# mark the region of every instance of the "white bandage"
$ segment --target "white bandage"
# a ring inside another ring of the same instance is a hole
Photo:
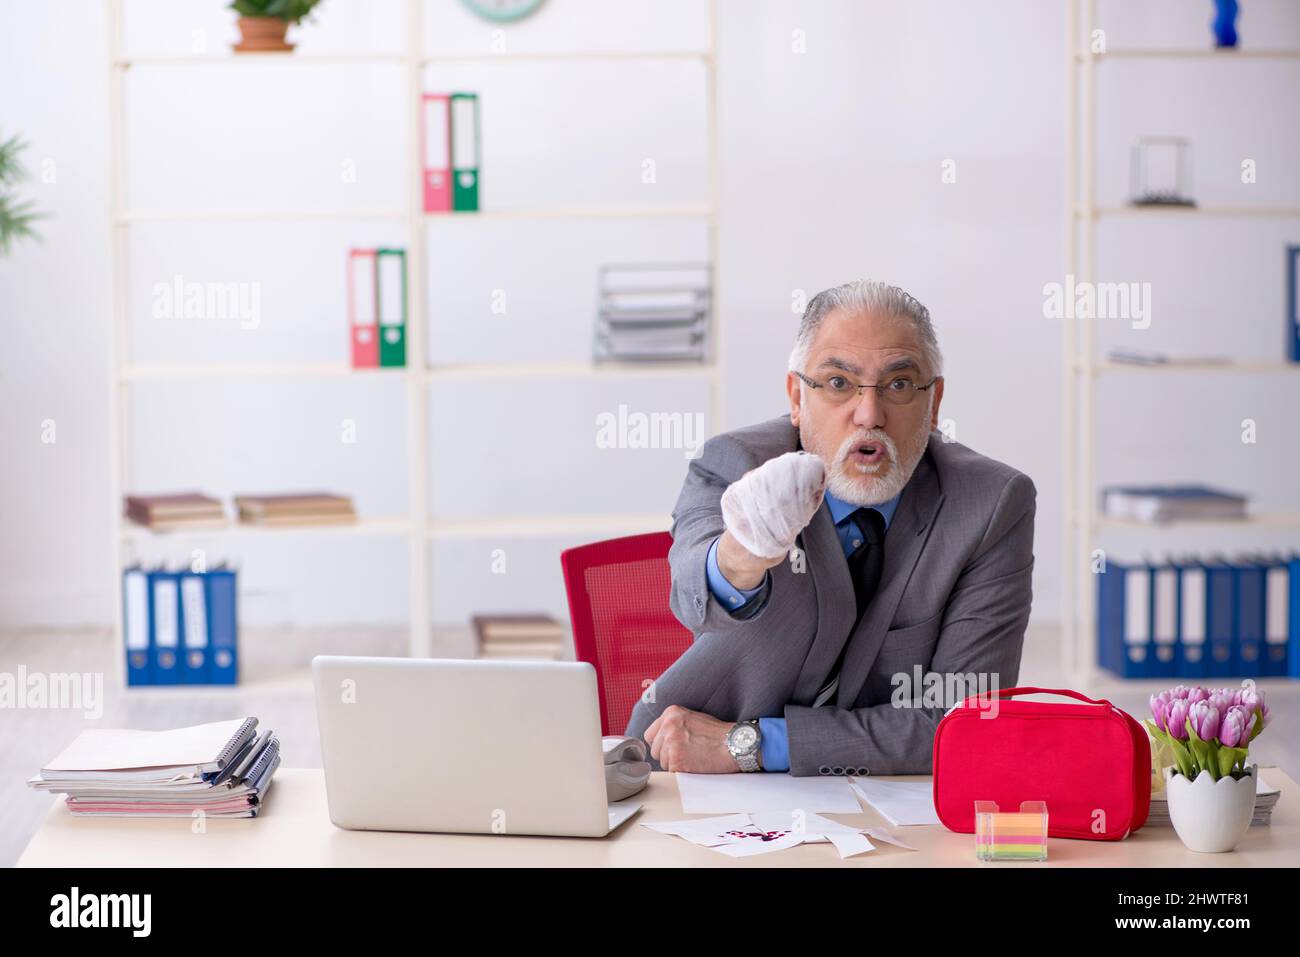
[[[823,460],[814,454],[798,451],[783,454],[748,472],[724,491],[721,504],[725,527],[746,550],[759,557],[773,559],[783,557],[794,545],[797,537],[821,505],[826,482],[826,472]]]

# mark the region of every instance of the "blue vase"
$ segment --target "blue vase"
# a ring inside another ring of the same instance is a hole
[[[1238,39],[1235,23],[1239,8],[1237,0],[1215,0],[1216,16],[1212,23],[1217,48],[1231,48],[1236,47]]]

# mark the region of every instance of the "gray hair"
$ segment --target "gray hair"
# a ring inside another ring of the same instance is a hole
[[[789,369],[803,373],[811,344],[823,319],[835,309],[842,309],[850,313],[881,312],[910,323],[921,343],[922,359],[933,376],[942,375],[942,357],[928,309],[904,290],[881,282],[857,280],[822,291],[811,299],[801,319],[794,347],[789,358]]]

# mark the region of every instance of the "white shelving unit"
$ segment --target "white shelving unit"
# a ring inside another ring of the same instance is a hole
[[[1220,363],[1174,363],[1158,366],[1139,366],[1097,359],[1092,323],[1068,317],[1063,333],[1063,588],[1061,646],[1063,667],[1073,683],[1091,684],[1097,676],[1096,582],[1088,558],[1102,530],[1141,529],[1152,535],[1162,534],[1162,526],[1108,518],[1100,513],[1095,474],[1095,385],[1102,376],[1212,374],[1297,375],[1300,365],[1281,360]],[[1098,222],[1107,218],[1155,217],[1269,219],[1300,219],[1300,205],[1199,205],[1195,207],[1141,207],[1098,202],[1096,194],[1097,118],[1096,71],[1109,60],[1151,61],[1168,70],[1177,61],[1300,61],[1300,50],[1114,49],[1095,55],[1086,44],[1098,22],[1095,0],[1068,0],[1066,50],[1066,270],[1080,282],[1095,282]],[[1300,512],[1253,513],[1245,522],[1181,522],[1168,528],[1230,529],[1300,528]]]
[[[123,52],[124,0],[110,0],[108,23],[110,290],[110,423],[111,473],[108,504],[114,517],[112,564],[116,646],[122,646],[121,572],[134,545],[147,538],[182,541],[190,536],[227,535],[339,537],[343,542],[361,535],[405,536],[409,543],[409,654],[427,657],[432,651],[432,588],[430,555],[433,540],[509,534],[513,537],[616,536],[668,528],[668,514],[525,515],[466,520],[434,519],[430,509],[430,445],[427,387],[439,380],[473,378],[641,378],[675,380],[704,378],[709,384],[711,426],[716,432],[723,422],[718,265],[718,0],[708,0],[709,44],[705,51],[589,51],[429,56],[421,49],[423,2],[406,0],[406,53],[324,55],[276,53],[130,57]],[[563,206],[457,214],[429,214],[424,211],[419,151],[424,67],[448,63],[649,61],[694,62],[704,64],[707,107],[708,202],[687,204]],[[314,379],[354,375],[405,380],[407,409],[408,510],[404,516],[362,517],[355,525],[266,529],[231,524],[223,528],[157,534],[123,518],[123,494],[133,487],[134,445],[131,433],[132,388],[137,381],[206,378]],[[304,66],[404,64],[406,69],[408,168],[406,208],[233,211],[214,209],[153,210],[132,208],[126,185],[125,75],[136,65],[182,69],[196,64],[237,69],[262,61]],[[467,221],[662,219],[702,219],[707,225],[708,258],[712,268],[712,302],[706,363],[632,364],[628,363],[552,362],[428,364],[425,336],[428,323],[426,233],[431,228],[453,229]],[[307,222],[322,221],[403,221],[407,228],[407,368],[354,371],[344,362],[137,362],[132,358],[127,234],[134,223]]]

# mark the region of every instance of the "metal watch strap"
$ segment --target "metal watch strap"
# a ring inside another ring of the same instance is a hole
[[[737,722],[737,724],[751,724],[759,735],[759,743],[752,753],[742,755],[731,754],[742,772],[757,772],[762,770],[761,757],[761,733],[757,719]]]

